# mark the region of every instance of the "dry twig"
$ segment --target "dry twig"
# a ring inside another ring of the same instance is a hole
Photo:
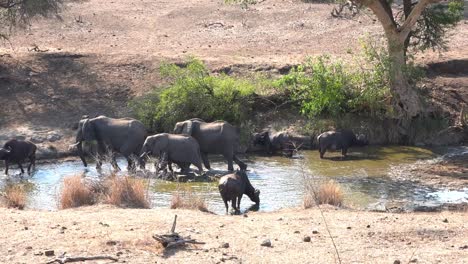
[[[189,238],[191,237],[185,238],[181,237],[180,235],[175,232],[177,215],[175,215],[174,221],[171,229],[170,234],[157,235],[157,234],[153,235],[153,238],[162,244],[164,248],[175,247],[181,245],[185,245],[186,243],[195,244],[206,244],[203,242],[199,242],[194,239]]]
[[[111,260],[115,262],[116,262],[119,260],[115,258],[110,256],[101,256],[81,257],[66,257],[64,256],[48,262],[46,264],[58,263],[61,264],[75,262],[79,262],[91,260]]]

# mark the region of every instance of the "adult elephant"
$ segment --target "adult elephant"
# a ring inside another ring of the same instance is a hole
[[[147,133],[145,126],[140,121],[130,118],[110,118],[102,115],[94,118],[90,118],[86,115],[80,120],[76,137],[76,143],[71,146],[76,146],[80,157],[85,167],[87,167],[87,165],[82,148],[82,141],[96,141],[98,148],[97,163],[96,167],[101,168],[103,156],[108,150],[111,156],[111,164],[116,169],[120,169],[115,159],[115,153],[120,153],[128,160],[128,171],[135,170],[135,165],[132,159],[133,155],[138,156],[145,140]]]
[[[143,161],[147,155],[157,156],[161,159],[168,159],[162,162],[168,162],[170,171],[174,171],[172,169],[171,163],[177,163],[183,172],[187,171],[191,163],[199,169],[199,174],[201,175],[203,171],[199,144],[193,137],[185,135],[178,135],[165,133],[161,133],[148,137],[145,141],[141,150],[140,160],[144,165]]]
[[[246,170],[247,165],[238,158],[235,153],[236,152],[240,137],[238,129],[227,122],[223,121],[217,121],[209,123],[197,118],[196,118],[176,123],[174,130],[174,134],[185,134],[194,137],[198,142],[200,146],[201,156],[204,164],[207,169],[210,169],[210,164],[207,155],[210,154],[222,154],[228,163],[228,171],[234,171],[233,162],[234,160],[241,170]]]
[[[253,146],[259,145],[264,147],[266,154],[273,155],[280,151],[284,155],[288,157],[292,157],[294,153],[298,150],[303,149],[311,149],[312,145],[312,138],[307,136],[296,135],[286,131],[276,132],[265,131],[260,133],[253,133]]]

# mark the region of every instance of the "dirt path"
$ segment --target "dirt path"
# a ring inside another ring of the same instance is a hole
[[[118,209],[106,206],[91,207],[53,212],[23,211],[0,209],[0,218],[3,230],[0,235],[0,263],[44,263],[53,258],[44,255],[45,250],[54,250],[55,256],[66,252],[70,256],[112,255],[118,257],[120,263],[258,263],[336,263],[333,247],[318,209],[304,210],[287,210],[271,213],[250,213],[246,216],[224,216],[184,210],[156,209],[146,210]],[[468,226],[466,222],[467,212],[445,212],[434,214],[421,213],[411,214],[401,214],[358,212],[328,208],[324,213],[338,249],[343,263],[394,263],[395,259],[407,264],[410,260],[417,263],[468,263]],[[180,250],[169,250],[164,252],[159,244],[152,239],[151,234],[168,232],[172,224],[174,214],[178,214],[177,232],[184,236],[190,236],[207,244]],[[264,247],[260,245],[266,238],[272,242],[272,247]],[[311,236],[311,242],[303,242],[303,236]],[[227,248],[220,247],[224,243],[230,243]]]

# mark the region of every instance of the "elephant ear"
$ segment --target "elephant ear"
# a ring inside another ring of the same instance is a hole
[[[185,121],[183,126],[182,133],[183,134],[190,135],[190,136],[192,135],[193,125],[193,121],[189,120],[187,121]]]
[[[96,139],[95,126],[95,124],[91,121],[88,119],[84,120],[81,130],[83,139],[83,140],[87,141],[91,141]]]

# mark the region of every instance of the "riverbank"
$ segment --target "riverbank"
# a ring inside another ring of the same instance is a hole
[[[233,216],[215,215],[196,211],[161,209],[120,209],[109,206],[96,206],[52,212],[40,211],[22,211],[0,208],[0,218],[3,230],[0,234],[0,263],[44,263],[51,260],[65,252],[67,256],[84,256],[107,255],[117,258],[120,263],[312,263],[337,263],[335,252],[320,212],[317,208],[307,210],[295,209],[285,210],[269,213],[252,212],[244,216]],[[403,263],[463,263],[468,261],[468,235],[467,212],[416,213],[406,214],[359,212],[325,207],[323,213],[343,263],[396,263],[396,259]],[[165,234],[170,230],[175,214],[178,214],[176,232],[183,236],[189,236],[206,244],[164,251],[160,244],[152,238],[152,234]],[[271,242],[271,247],[260,246],[268,238]],[[310,236],[311,242],[303,242],[305,236]],[[51,250],[55,256],[45,256],[46,252]]]

